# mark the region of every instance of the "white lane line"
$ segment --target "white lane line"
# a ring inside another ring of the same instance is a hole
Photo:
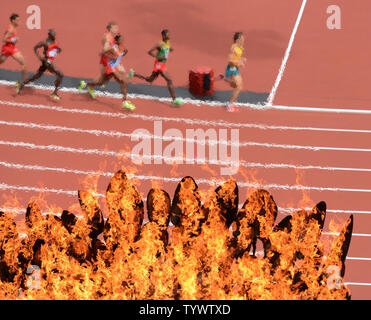
[[[187,120],[191,124],[214,126],[222,126],[238,128],[257,129],[266,131],[267,130],[290,131],[307,131],[328,132],[345,133],[370,134],[371,130],[359,129],[332,128],[316,127],[283,126],[248,123],[232,123],[221,121],[209,121],[193,119],[175,118],[171,118],[157,117],[148,119],[145,115],[142,120],[161,121],[159,120],[170,121],[174,121],[178,122],[179,120],[183,121]],[[71,131],[94,134],[97,135],[105,135],[115,137],[128,136],[128,134],[115,131],[91,130],[76,128],[71,128],[52,125],[46,125],[27,122],[28,123],[5,121],[1,121],[0,124],[4,125],[51,130],[64,131]],[[46,106],[47,110],[60,111],[62,110],[55,110],[53,106],[50,107]],[[103,112],[98,112],[98,116],[107,116],[107,113]],[[119,114],[109,114],[112,118],[115,115],[121,115]],[[84,111],[80,109],[71,109],[75,111],[78,110]],[[2,104],[8,105],[0,102],[0,106]],[[70,108],[65,110],[71,110]]]
[[[60,195],[74,196],[78,195],[77,191],[58,189],[42,187],[23,186],[13,185],[9,185],[5,183],[0,183],[0,190],[12,190],[19,191],[48,193],[52,193]],[[98,197],[105,197],[105,195],[101,193],[94,193],[92,194]]]
[[[135,114],[114,113],[90,110],[88,108],[84,109],[74,108],[69,107],[51,106],[39,104],[20,103],[20,102],[0,100],[0,105],[19,108],[43,110],[68,113],[98,116],[125,119],[139,119],[145,121],[161,121],[181,123],[192,125],[199,125],[217,127],[240,128],[252,128],[264,130],[291,130],[304,131],[308,130],[313,131],[349,132],[360,133],[370,133],[371,130],[344,129],[324,128],[302,127],[276,126],[272,126],[259,124],[241,123],[235,123],[224,121],[210,121],[199,119],[195,119],[172,117],[150,116]],[[316,110],[320,112],[354,113],[359,114],[371,114],[371,110],[326,109],[314,108],[310,108],[275,106],[276,110],[282,110],[286,111],[290,110],[305,111],[311,111]]]
[[[367,261],[371,261],[371,258],[357,257],[347,257],[347,260],[352,260]]]
[[[353,236],[366,237],[371,237],[371,234],[366,234],[356,233],[352,233]],[[323,235],[337,236],[341,233],[327,232],[322,232]]]
[[[325,113],[346,114],[368,115],[371,115],[371,110],[367,109],[353,109],[335,108],[331,108],[311,107],[289,106],[276,105],[271,107],[271,110],[284,111],[291,111],[308,112]]]
[[[25,165],[8,163],[4,162],[0,162],[0,165],[10,168],[17,169],[44,171],[51,171],[65,173],[70,173],[80,175],[97,175],[107,177],[111,177],[115,174],[111,172],[95,171],[89,171],[79,170],[64,168],[48,167],[36,165]],[[159,181],[166,182],[179,183],[182,178],[166,177],[151,176],[137,175],[128,173],[127,175],[129,179],[136,179],[144,181]],[[366,214],[370,215],[371,211],[355,210],[327,209],[326,211],[327,213],[354,214]],[[217,186],[223,184],[227,180],[219,180],[199,179],[196,181],[198,185],[204,184]],[[286,208],[278,207],[279,213],[286,214],[293,214],[297,211],[303,209],[308,211],[312,210],[312,207],[300,208]],[[243,208],[243,203],[239,204],[239,209]],[[242,182],[237,182],[238,186],[241,187]],[[71,191],[72,195],[75,195],[73,191]]]
[[[208,139],[188,138],[167,136],[165,135],[159,136],[151,134],[145,134],[125,133],[117,131],[109,131],[93,129],[83,129],[70,127],[45,124],[30,123],[7,121],[0,120],[0,125],[8,126],[12,126],[33,129],[38,129],[57,132],[66,132],[88,134],[96,136],[104,136],[114,138],[124,138],[137,139],[141,138],[156,139],[160,139],[164,141],[179,141],[214,146],[220,144],[238,147],[261,147],[274,148],[293,149],[317,151],[325,150],[328,151],[347,151],[366,152],[370,152],[371,149],[355,148],[342,148],[334,147],[312,146],[291,145],[254,142],[235,142],[228,140],[216,140]]]
[[[351,286],[371,286],[371,283],[367,283],[351,282],[346,282],[343,284]]]
[[[60,190],[44,188],[26,187],[21,187],[17,186],[17,190],[27,191],[46,192],[51,192],[61,194],[65,194],[71,196],[78,196],[78,193],[74,191]],[[0,211],[22,215],[26,213],[26,209],[14,207],[0,207]],[[371,258],[361,257],[347,257],[348,260],[352,260],[371,261]],[[352,237],[371,237],[371,234],[352,233]],[[327,235],[338,236],[339,233],[322,232],[322,235]],[[106,195],[99,193],[93,193],[94,197],[104,198]],[[52,212],[43,212],[42,215],[52,214],[60,216],[60,213]],[[141,198],[144,203],[147,201],[146,198]],[[2,185],[0,184],[0,190]],[[13,185],[9,187],[14,187]],[[82,217],[81,215],[77,217]]]
[[[304,145],[300,145],[278,144],[271,143],[249,142],[242,142],[236,146],[243,147],[254,147],[275,148],[293,150],[297,150],[320,151],[325,151],[358,152],[371,152],[371,149],[367,148],[360,148],[338,147],[314,146]],[[25,142],[19,142],[1,141],[1,145],[11,145],[15,146],[18,144],[30,144]],[[201,159],[188,159],[192,162],[195,160],[199,161]],[[176,160],[176,158],[169,158],[169,161]],[[200,143],[206,144],[205,139]],[[230,144],[230,142],[225,141],[224,144]],[[194,142],[198,139],[190,139]],[[179,139],[184,141],[184,138]],[[170,137],[169,140],[173,140]],[[236,145],[233,142],[232,145]],[[158,157],[157,155],[152,157]],[[216,143],[218,141],[213,141]],[[78,130],[80,129],[75,129]]]
[[[351,188],[329,187],[305,186],[301,185],[275,184],[262,184],[251,182],[237,181],[238,187],[255,188],[263,188],[269,190],[293,190],[302,191],[302,190],[315,191],[350,192],[356,192],[371,193],[371,189]],[[56,152],[62,152],[79,153],[92,155],[99,155],[119,157],[125,156],[130,157],[127,153],[120,153],[112,151],[99,150],[95,149],[80,149],[51,145],[38,145],[21,142],[6,142],[0,141],[0,145],[6,145],[14,147],[21,147],[36,150],[44,150]],[[170,178],[154,176],[134,175],[133,177],[143,180],[157,180],[167,182],[178,182],[180,178]],[[216,186],[224,181],[219,180],[197,179],[198,183],[203,183]],[[210,164],[218,164],[223,163],[220,161],[209,161]],[[230,162],[223,162],[227,165],[230,165]],[[148,156],[149,158],[154,159],[154,156]],[[166,157],[156,156],[157,157],[162,159]]]
[[[287,64],[296,34],[302,18],[303,14],[307,1],[308,0],[303,0],[297,19],[292,33],[290,38],[289,43],[287,48],[277,77],[273,87],[267,100],[267,104],[271,106],[273,103],[276,93],[277,90],[280,83]]]
[[[337,213],[356,214],[371,214],[371,211],[353,210],[339,210],[329,209],[325,211],[328,213]],[[312,207],[308,207],[304,208],[300,208],[302,209],[294,208],[279,208],[279,212],[281,213],[290,214],[294,214],[297,210],[301,210],[303,209],[309,211],[313,210],[312,209]],[[241,206],[242,208],[242,205]]]
[[[113,172],[95,171],[80,170],[67,168],[49,167],[38,165],[27,165],[0,161],[0,166],[2,166],[10,169],[38,171],[55,172],[67,174],[86,175],[86,176],[93,175],[97,175],[107,177],[113,177]],[[128,174],[128,178],[135,178],[141,180],[146,180],[167,182],[171,182],[178,183],[182,178],[166,177],[150,176],[140,175],[136,175]],[[223,184],[226,180],[197,179],[197,184],[218,185]],[[237,182],[239,186],[244,186],[244,182]],[[296,210],[291,208],[291,209],[285,209],[285,212],[290,213],[290,210]],[[371,214],[371,212],[362,212],[367,213]],[[312,208],[308,208],[309,211]]]
[[[310,166],[295,165],[287,164],[276,164],[252,163],[243,161],[240,165],[250,168],[278,169],[291,169],[312,170],[335,171],[371,172],[371,169],[365,168],[354,168],[332,167]],[[8,168],[15,169],[27,170],[50,171],[60,172],[84,175],[95,175],[100,174],[104,176],[109,176],[112,174],[109,172],[89,171],[64,168],[50,167],[43,166],[37,165],[32,165],[12,163],[0,161],[0,165]]]

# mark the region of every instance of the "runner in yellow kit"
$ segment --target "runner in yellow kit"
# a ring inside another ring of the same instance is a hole
[[[228,58],[228,64],[226,70],[225,75],[221,74],[215,80],[223,79],[234,89],[230,100],[227,106],[227,111],[232,112],[239,110],[233,105],[242,89],[242,77],[239,70],[239,66],[244,66],[246,58],[242,57],[244,50],[243,43],[244,45],[244,37],[242,32],[236,32],[234,36],[234,42],[231,47]]]

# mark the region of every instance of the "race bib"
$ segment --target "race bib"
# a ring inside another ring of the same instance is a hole
[[[11,41],[14,43],[16,43],[17,39],[15,36],[11,38]]]
[[[58,51],[58,49],[53,49],[49,51],[49,57],[55,57],[57,55]]]
[[[170,50],[168,49],[166,50],[165,50],[164,54],[165,52],[165,58],[167,59],[169,55]]]

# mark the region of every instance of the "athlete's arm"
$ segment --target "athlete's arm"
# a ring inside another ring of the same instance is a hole
[[[123,55],[125,56],[126,54],[127,56],[128,50],[126,47],[123,51]]]
[[[115,54],[115,52],[113,48],[111,46],[109,41],[107,37],[107,35],[105,35],[103,39],[103,44],[102,55],[107,55],[105,54],[110,53]]]
[[[39,53],[39,49],[41,48],[45,48],[47,47],[45,42],[43,41],[42,41],[38,43],[34,46],[34,51],[36,56],[37,56],[40,61],[44,61],[45,59],[45,57],[41,57]]]
[[[10,41],[9,39],[12,33],[10,30],[7,30],[4,35],[3,42],[6,43],[12,43],[11,39]]]
[[[150,50],[148,52],[149,55],[155,58],[157,58],[157,56],[154,52],[156,49],[157,51],[161,49],[159,45],[157,43],[156,46],[155,46]]]

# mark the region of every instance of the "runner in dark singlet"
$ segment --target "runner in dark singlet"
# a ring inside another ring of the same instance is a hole
[[[38,70],[37,73],[32,76],[21,83],[17,82],[16,86],[18,95],[25,85],[38,79],[47,71],[57,76],[55,83],[55,87],[54,91],[51,95],[52,98],[56,100],[61,100],[58,94],[58,90],[62,82],[64,74],[58,69],[54,63],[55,57],[62,51],[58,44],[56,40],[56,34],[54,30],[48,30],[48,38],[44,41],[42,41],[35,45],[34,50],[35,54],[41,62],[41,65]],[[40,56],[39,49],[43,48],[43,56]]]

